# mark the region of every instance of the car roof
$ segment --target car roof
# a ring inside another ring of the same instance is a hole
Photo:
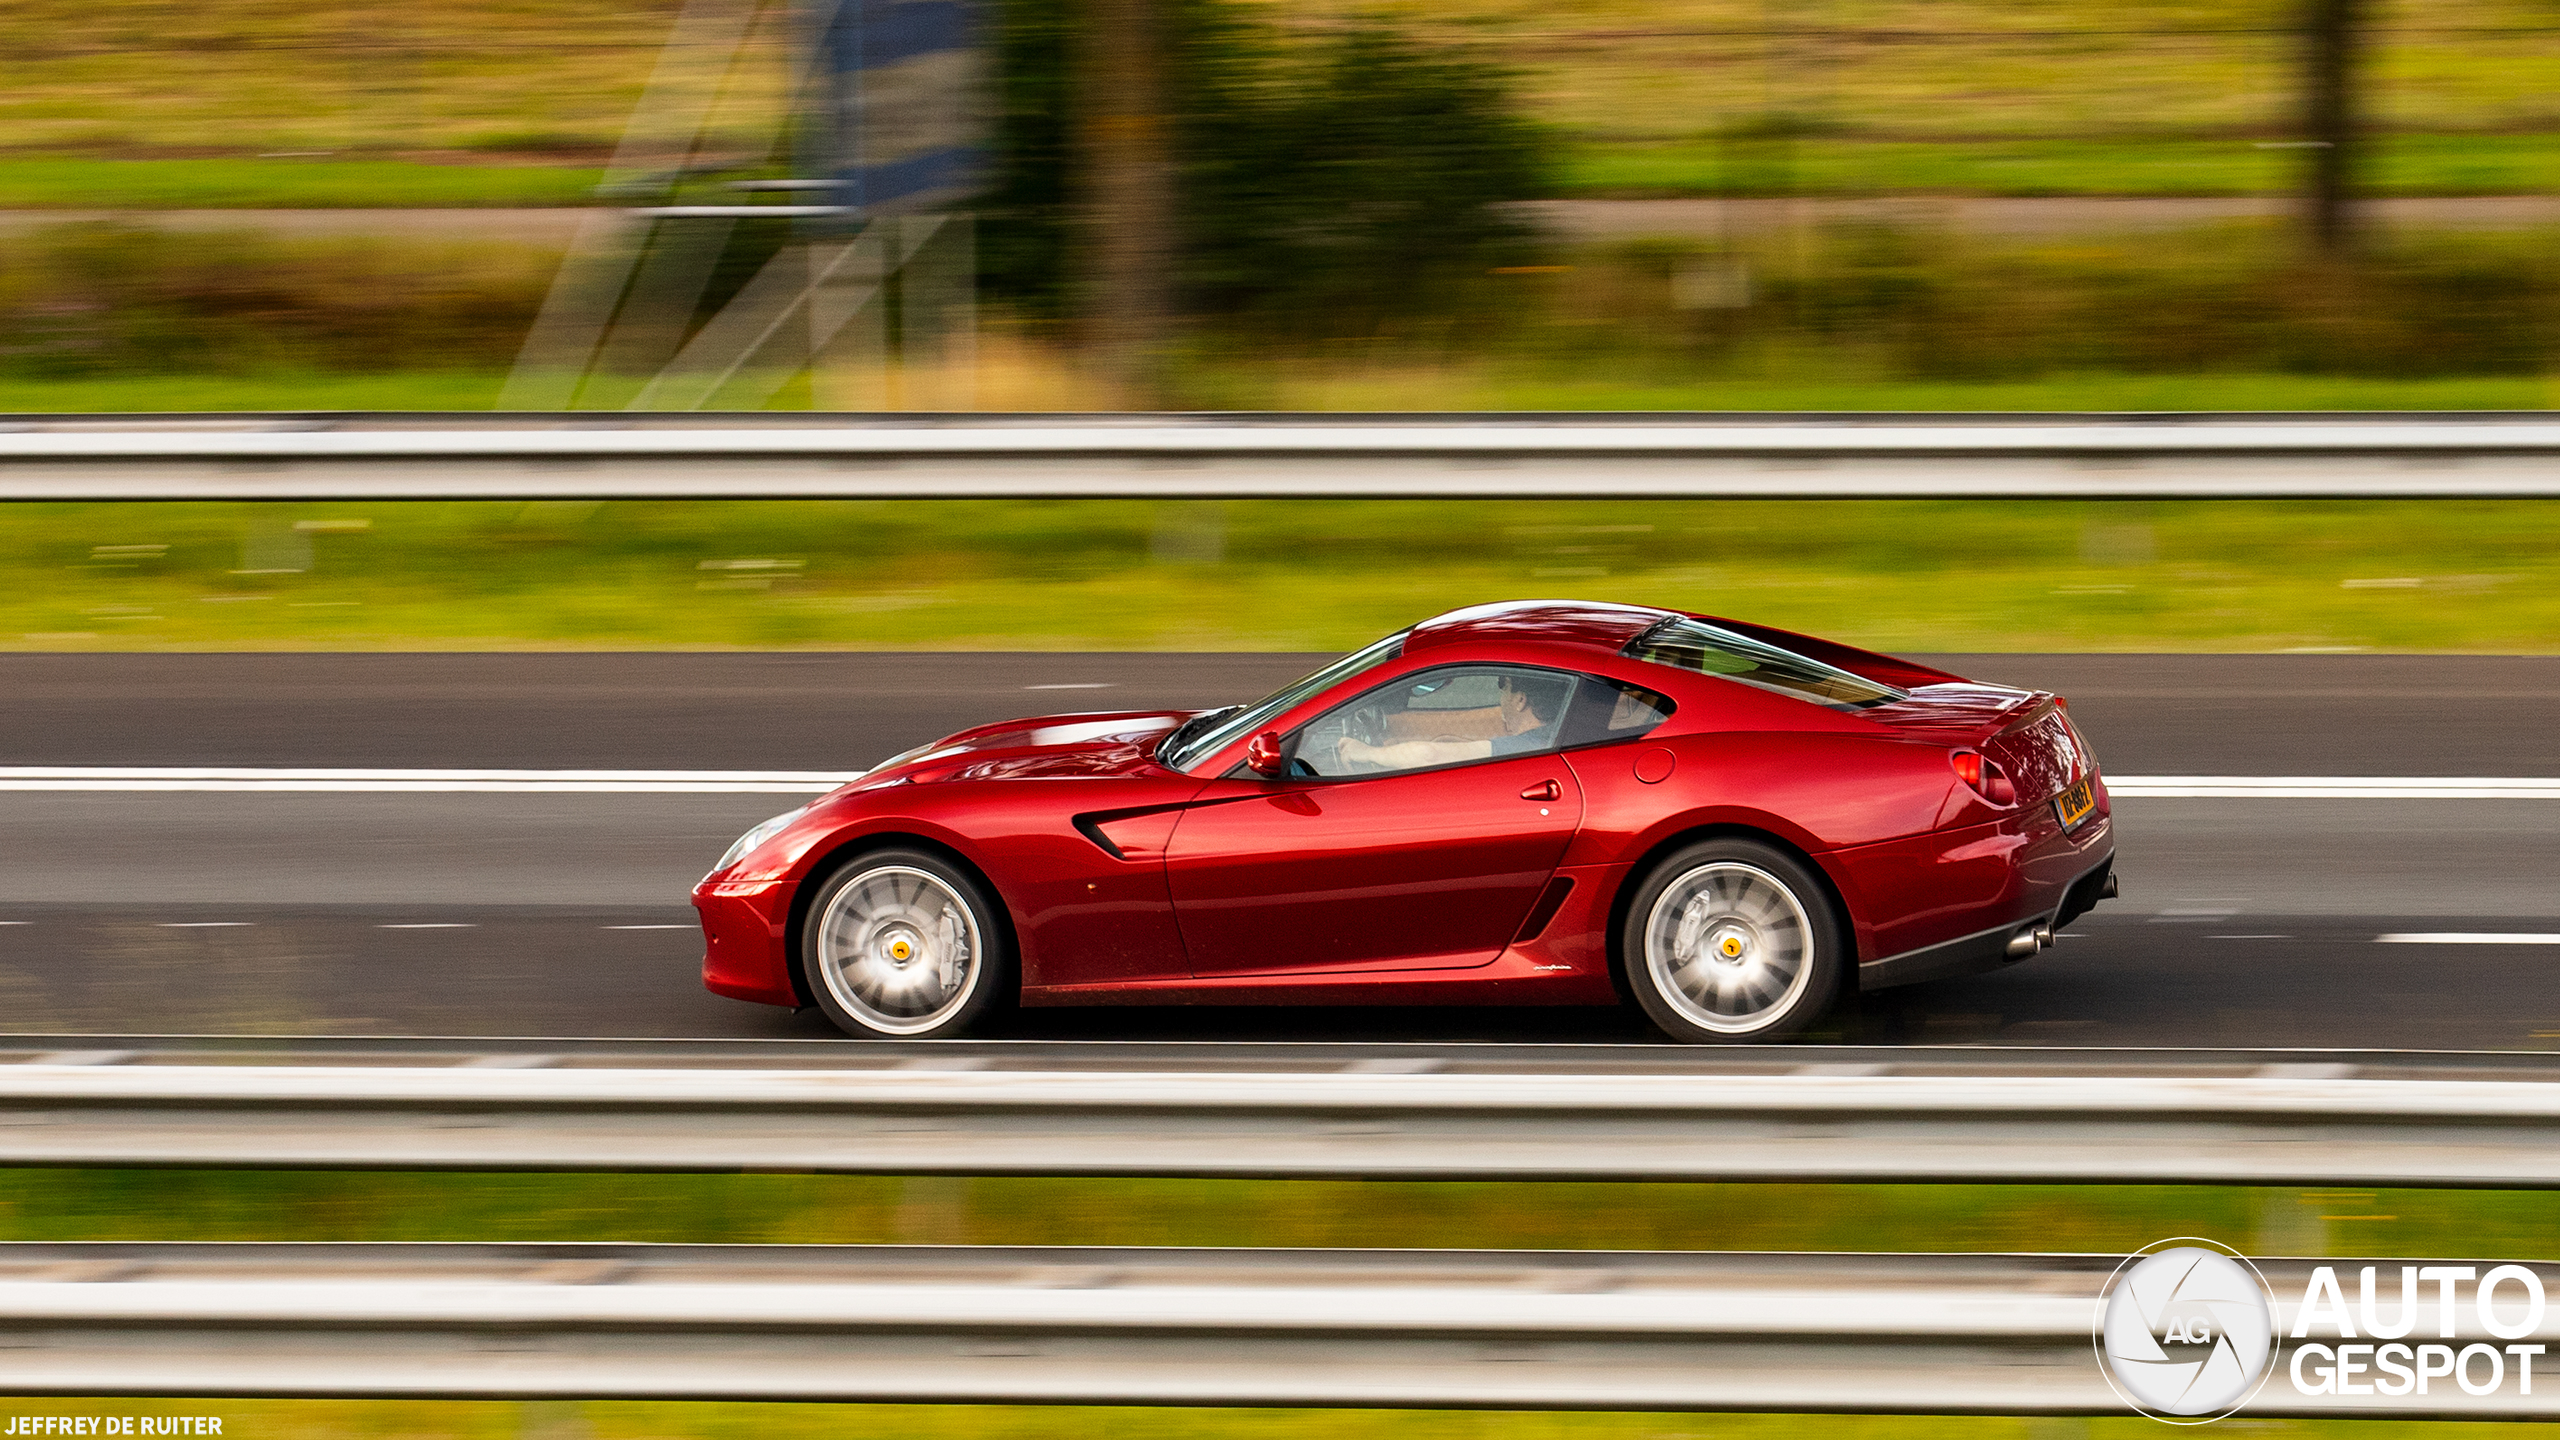
[[[1649,607],[1576,600],[1521,600],[1466,607],[1421,622],[1408,634],[1406,654],[1446,645],[1478,641],[1530,641],[1587,645],[1615,653],[1647,629],[1678,613]]]

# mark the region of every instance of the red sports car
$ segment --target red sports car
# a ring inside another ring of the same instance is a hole
[[[2055,695],[1982,684],[1878,653],[1742,622],[1624,605],[1540,600],[1463,608],[1386,637],[1253,704],[1218,710],[1067,715],[983,725],[894,757],[850,784],[744,835],[693,892],[708,939],[704,982],[718,994],[778,1005],[815,1005],[857,1037],[950,1037],[1002,1005],[1154,1003],[1611,1004],[1630,996],[1675,1039],[1757,1041],[1801,1030],[1853,982],[1862,989],[1989,969],[2033,955],[2057,929],[2114,892],[2109,800],[2091,752]]]

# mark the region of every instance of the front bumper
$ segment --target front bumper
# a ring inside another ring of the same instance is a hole
[[[703,982],[709,991],[731,998],[781,1006],[797,1006],[804,1003],[794,983],[789,955],[788,936],[792,887],[789,881],[777,880],[753,884],[702,884],[691,896],[706,935]]]

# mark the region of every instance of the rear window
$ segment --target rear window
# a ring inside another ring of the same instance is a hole
[[[1787,650],[1700,621],[1679,618],[1654,626],[1629,644],[1624,653],[1630,657],[1694,672],[1714,675],[1838,709],[1861,709],[1903,698],[1903,692]]]
[[[1561,744],[1565,749],[1639,738],[1665,722],[1676,708],[1671,700],[1657,692],[1605,678],[1585,675],[1565,724]]]

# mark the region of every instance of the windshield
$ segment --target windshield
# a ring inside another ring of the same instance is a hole
[[[1630,644],[1624,653],[1638,659],[1722,677],[1840,709],[1859,709],[1903,698],[1903,693],[1852,673],[1700,621],[1678,618],[1653,627]]]
[[[1170,768],[1183,772],[1245,735],[1264,727],[1272,719],[1311,696],[1401,654],[1408,631],[1399,631],[1328,665],[1193,736],[1177,729],[1158,758]]]

